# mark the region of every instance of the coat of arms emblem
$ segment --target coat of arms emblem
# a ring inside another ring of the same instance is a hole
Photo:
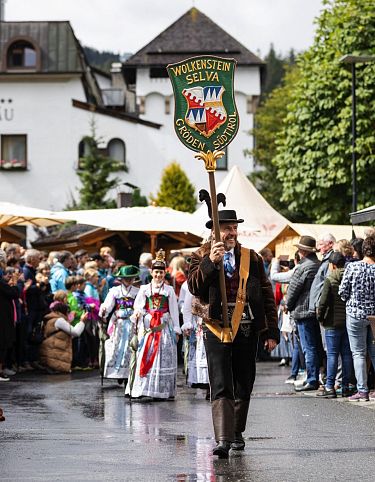
[[[233,85],[234,72],[236,63],[235,59],[228,59],[211,56],[203,56],[186,59],[176,64],[169,64],[167,68],[174,89],[175,105],[175,117],[174,122],[177,135],[181,141],[191,150],[205,152],[223,149],[233,140],[238,130],[239,122],[234,96]]]

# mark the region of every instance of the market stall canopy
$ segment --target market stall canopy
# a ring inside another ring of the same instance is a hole
[[[238,225],[239,240],[244,246],[258,250],[262,248],[280,232],[284,227],[288,225],[289,221],[275,210],[264,198],[237,165],[235,165],[217,188],[217,192],[225,194],[227,204],[226,208],[236,210],[237,216],[244,219],[244,223]],[[206,205],[204,204],[198,208],[194,215],[200,222],[201,227],[203,228],[208,218]],[[202,233],[202,237],[207,236],[208,230]],[[218,209],[223,209],[222,205]]]
[[[139,207],[121,208],[113,209],[72,211],[57,213],[63,216],[66,214],[77,223],[100,227],[112,232],[143,232],[150,236],[150,252],[155,253],[159,240],[162,244],[166,244],[166,241],[160,241],[164,234],[176,241],[179,247],[198,245],[202,241],[200,223],[192,214],[175,210],[165,207],[148,206],[146,207]]]
[[[327,233],[329,233],[333,235],[337,241],[344,239],[348,240],[352,239],[352,225],[346,225],[314,224],[294,223],[290,223],[282,229],[268,244],[262,247],[268,247],[274,252],[276,257],[283,255],[288,255],[292,260],[297,249],[295,245],[299,240],[301,236],[309,235],[313,237],[317,240]],[[355,237],[365,238],[369,226],[355,226]]]
[[[101,227],[113,231],[131,231],[154,232],[172,232],[191,233],[199,236],[201,230],[199,224],[196,219],[192,214],[165,207],[146,206],[148,207],[137,207],[110,209],[84,210],[55,213],[62,216],[67,215],[78,223]]]
[[[72,219],[69,215],[69,213],[64,213],[62,219],[54,212],[6,202],[0,202],[0,227],[10,226],[14,225],[23,226],[46,227],[59,224],[63,224]]]
[[[358,224],[370,221],[374,221],[375,219],[375,205],[369,207],[353,213],[350,213],[350,216],[352,224]]]

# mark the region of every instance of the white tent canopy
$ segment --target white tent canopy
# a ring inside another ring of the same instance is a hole
[[[0,202],[0,227],[19,225],[23,226],[46,227],[58,224],[62,224],[72,219],[68,213],[63,213],[63,217],[61,218],[54,212],[15,204],[7,202]]]
[[[217,188],[217,193],[225,193],[227,206],[224,209],[232,209],[236,210],[237,216],[244,219],[244,224],[238,224],[239,240],[243,245],[257,250],[262,248],[282,230],[290,222],[277,212],[263,197],[240,169],[238,166],[234,166],[222,182]],[[194,215],[200,221],[202,228],[208,218],[206,204],[198,208]],[[218,209],[223,209],[221,205]]]
[[[172,208],[164,207],[146,206],[148,207],[135,207],[112,209],[105,209],[74,211],[55,213],[58,215],[64,216],[65,215],[81,224],[86,224],[100,227],[114,231],[127,231],[160,232],[178,232],[194,234],[199,237],[201,229],[198,221],[192,214],[171,209]]]

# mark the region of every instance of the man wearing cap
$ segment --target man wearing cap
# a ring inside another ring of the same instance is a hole
[[[317,390],[319,387],[319,376],[320,360],[319,353],[321,342],[321,338],[319,324],[316,317],[315,310],[310,310],[309,305],[311,287],[316,274],[318,271],[320,263],[316,255],[316,240],[310,236],[302,236],[298,244],[295,245],[298,249],[301,259],[294,272],[290,282],[287,294],[286,307],[292,314],[294,319],[297,324],[303,352],[305,356],[307,379],[301,387],[296,387],[296,391],[306,391]]]
[[[205,243],[197,252],[193,253],[188,278],[189,291],[197,298],[194,309],[195,313],[202,317],[204,324],[204,336],[208,365],[211,393],[211,406],[215,437],[217,444],[212,453],[222,458],[227,458],[230,450],[244,450],[245,444],[242,434],[245,429],[251,394],[255,377],[255,361],[259,335],[267,350],[273,350],[279,341],[279,332],[277,324],[277,313],[271,285],[265,273],[262,258],[252,250],[245,250],[237,241],[237,227],[244,219],[238,219],[235,210],[221,210],[219,214],[220,236],[222,241]],[[222,260],[224,264],[226,293],[228,304],[228,318],[230,322],[231,338],[229,342],[225,342],[218,335],[223,328],[219,273]],[[206,223],[207,228],[212,229],[212,220]],[[241,290],[243,303],[239,294]],[[242,308],[238,310],[240,303]]]
[[[104,360],[103,377],[107,378],[124,379],[128,379],[130,357],[131,353],[129,344],[132,334],[132,324],[129,317],[133,314],[134,301],[140,289],[132,285],[139,275],[139,268],[131,265],[121,266],[114,276],[119,279],[121,284],[110,289],[103,303],[100,308],[99,316],[106,319],[102,329],[107,332],[103,335],[109,335],[109,339],[104,342],[104,351],[105,355]],[[108,328],[105,329],[108,320],[109,322]]]

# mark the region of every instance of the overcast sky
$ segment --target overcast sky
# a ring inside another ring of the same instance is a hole
[[[304,50],[312,44],[314,35],[314,19],[322,9],[322,0],[234,0],[228,1],[212,0],[35,0],[6,0],[5,9],[5,20],[70,20],[76,35],[83,44],[101,50],[109,50],[119,53],[129,52],[134,53],[150,41],[194,5],[253,52],[265,55],[268,51],[272,42],[278,52],[286,53],[292,48],[298,51]]]

